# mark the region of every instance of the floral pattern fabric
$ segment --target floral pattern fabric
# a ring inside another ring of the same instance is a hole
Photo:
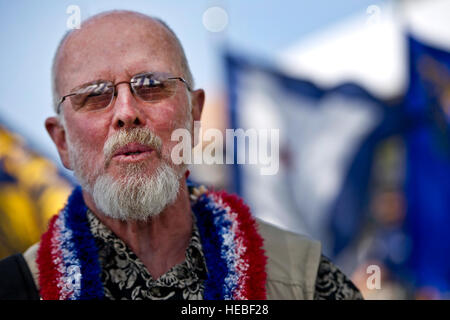
[[[315,287],[315,291],[314,300],[362,300],[363,298],[360,292],[350,279],[335,265],[327,258],[322,255],[317,276]]]
[[[206,269],[198,231],[194,222],[193,233],[185,255],[186,259],[183,263],[174,266],[167,272],[157,279],[153,278],[143,263],[124,242],[96,218],[92,212],[88,209],[88,220],[99,251],[99,258],[102,269],[101,277],[104,287],[106,299],[115,300],[141,300],[145,299],[158,300],[182,299],[191,300],[202,300],[204,288],[203,284],[206,277]]]
[[[196,224],[194,223],[192,236],[185,255],[186,259],[183,263],[174,266],[167,272],[157,279],[153,278],[145,266],[129,247],[97,218],[89,209],[87,214],[91,231],[95,239],[99,254],[99,258],[102,271],[101,276],[105,292],[105,299],[114,300],[142,300],[146,299],[157,300],[203,300],[204,282],[206,278],[206,266],[199,234]],[[327,258],[322,255],[317,275],[314,299],[319,300],[334,300],[363,299],[362,295],[352,282]]]

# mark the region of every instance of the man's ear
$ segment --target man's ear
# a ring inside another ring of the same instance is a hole
[[[54,143],[58,151],[61,160],[64,166],[68,169],[72,169],[70,166],[69,155],[66,138],[65,128],[61,125],[60,120],[56,117],[50,117],[46,119],[45,124],[46,129]]]
[[[200,121],[201,115],[203,108],[205,100],[205,94],[203,89],[198,89],[192,92],[192,110],[193,120],[196,121]]]

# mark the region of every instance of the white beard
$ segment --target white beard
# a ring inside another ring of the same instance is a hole
[[[130,164],[125,169],[127,173],[118,178],[115,178],[105,172],[102,165],[89,163],[87,159],[94,159],[88,155],[89,152],[80,141],[67,136],[68,140],[70,164],[77,178],[84,190],[91,194],[96,206],[107,216],[115,219],[126,220],[135,220],[144,221],[161,213],[165,208],[176,200],[180,186],[179,180],[185,170],[185,166],[180,166],[177,171],[169,165],[165,160],[161,158],[161,165],[155,169],[151,177],[145,176],[141,170],[146,166],[138,165],[134,166]],[[117,139],[130,139],[130,135],[119,134],[122,138]]]
[[[149,178],[138,174],[134,175],[127,175],[125,182],[114,178],[107,174],[102,175],[98,177],[93,187],[92,193],[96,206],[107,216],[115,219],[126,220],[135,220],[144,221],[161,213],[165,208],[176,200],[180,186],[178,176],[173,168],[163,162],[155,171],[153,175]]]

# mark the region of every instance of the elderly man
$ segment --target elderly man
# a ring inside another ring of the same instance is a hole
[[[161,21],[135,12],[114,11],[97,15],[84,22],[79,30],[72,31],[62,40],[55,56],[53,74],[56,116],[47,119],[45,125],[66,168],[73,170],[82,187],[75,188],[64,209],[52,219],[40,242],[22,254],[14,255],[0,262],[0,297],[18,299],[323,299],[355,299],[362,298],[355,286],[328,260],[321,254],[319,243],[301,236],[283,231],[254,219],[243,202],[234,195],[207,190],[187,183],[187,170],[185,164],[175,165],[171,158],[171,151],[177,142],[171,140],[171,133],[180,127],[192,131],[194,121],[200,119],[204,100],[203,89],[194,90],[192,77],[181,44],[173,32]]]

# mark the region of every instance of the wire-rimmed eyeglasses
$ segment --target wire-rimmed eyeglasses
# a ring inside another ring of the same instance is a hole
[[[60,114],[61,105],[68,97],[75,111],[90,111],[102,109],[108,107],[112,102],[117,93],[116,86],[125,83],[129,84],[134,95],[143,101],[148,102],[157,102],[172,97],[176,91],[177,87],[177,81],[183,82],[189,91],[193,91],[183,77],[172,77],[164,73],[154,72],[145,72],[133,76],[130,81],[122,81],[115,84],[111,81],[99,80],[82,85],[76,88],[69,94],[62,97],[58,103],[57,108],[57,114]]]

